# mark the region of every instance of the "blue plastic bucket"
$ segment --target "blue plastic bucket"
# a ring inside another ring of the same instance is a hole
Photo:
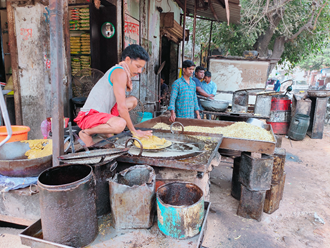
[[[143,122],[149,120],[153,118],[153,114],[151,112],[147,112],[141,113],[143,112],[138,112],[138,117],[139,115],[138,119],[142,116],[141,122]]]

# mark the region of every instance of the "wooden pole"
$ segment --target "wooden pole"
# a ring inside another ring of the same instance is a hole
[[[196,22],[197,8],[198,0],[195,0],[194,12],[193,27],[193,34],[192,47],[193,45],[192,54],[192,61],[194,61],[195,45],[196,29]]]
[[[209,37],[208,52],[208,57],[210,54],[210,45],[212,36],[213,22],[212,20],[211,22],[210,33]]]
[[[181,60],[182,64],[184,60],[184,48],[185,36],[185,32],[186,18],[186,14],[187,0],[184,0],[184,8],[183,23],[183,33],[182,48],[182,62]],[[182,74],[183,76],[183,72],[182,70]],[[183,68],[182,69],[183,71]]]
[[[13,83],[14,95],[15,113],[15,117],[16,125],[23,125],[22,115],[21,98],[20,84],[19,77],[18,60],[18,56],[17,41],[15,31],[15,16],[11,1],[7,1],[7,8],[8,28],[8,32],[10,48],[11,59],[12,75]]]
[[[212,35],[213,21],[211,21],[210,33],[209,37],[208,52],[207,56],[211,55],[210,54],[210,46]]]
[[[64,130],[63,119],[64,115],[63,100],[63,62],[64,62],[62,45],[63,45],[63,0],[49,0],[50,16],[50,36],[51,58],[51,82],[53,99],[52,114],[52,127],[53,149],[53,166],[58,166],[59,164],[58,157],[63,154],[64,146],[63,142],[64,136]]]

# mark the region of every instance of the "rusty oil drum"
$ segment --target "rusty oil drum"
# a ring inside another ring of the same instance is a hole
[[[74,247],[82,247],[87,245],[95,239],[98,233],[98,227],[96,211],[95,196],[95,183],[92,168],[88,165],[67,165],[63,166],[59,166],[48,169],[41,173],[38,178],[38,182],[40,205],[43,239],[49,241]]]
[[[274,133],[277,134],[287,134],[289,127],[291,119],[291,99],[290,99],[286,96],[273,96],[271,102],[271,106],[270,117],[266,122],[266,123],[271,125]]]
[[[184,239],[192,237],[199,234],[204,217],[204,199],[203,192],[197,185],[187,182],[172,182],[159,187],[157,191],[157,206],[158,228],[166,235],[178,239]]]

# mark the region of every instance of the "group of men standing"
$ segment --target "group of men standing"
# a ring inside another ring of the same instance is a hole
[[[199,111],[203,109],[197,96],[198,95],[209,98],[213,100],[217,90],[217,86],[211,79],[211,72],[207,71],[202,67],[198,65],[195,70],[195,65],[191,60],[185,60],[182,65],[182,77],[178,79],[172,84],[172,88],[168,110],[171,112],[170,121],[174,122],[176,118],[194,118],[201,119]],[[195,77],[192,77],[194,72],[195,71]]]

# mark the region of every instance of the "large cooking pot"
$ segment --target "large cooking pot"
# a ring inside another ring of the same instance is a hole
[[[207,99],[209,100],[201,99],[200,100],[201,104],[204,109],[206,110],[219,112],[223,112],[227,110],[229,103],[228,101],[219,100],[215,100]]]
[[[7,143],[0,147],[0,174],[5,176],[16,177],[28,177],[37,176],[43,171],[51,167],[52,165],[52,155],[47,156],[33,159],[27,159],[27,156],[25,156],[25,152],[29,150],[30,148],[28,143],[23,143],[19,141],[15,142]]]

